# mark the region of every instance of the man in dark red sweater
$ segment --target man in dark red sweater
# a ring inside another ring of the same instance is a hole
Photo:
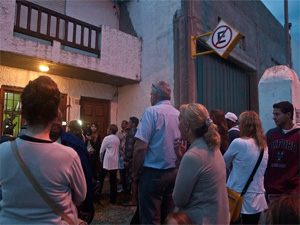
[[[283,194],[299,193],[299,145],[300,127],[293,123],[294,106],[290,102],[284,101],[273,105],[273,118],[277,127],[269,130],[266,135],[268,144],[269,158],[268,165],[265,176],[265,188],[270,201],[275,198]]]

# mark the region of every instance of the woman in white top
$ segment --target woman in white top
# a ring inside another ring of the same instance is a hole
[[[110,203],[112,204],[116,204],[117,186],[117,180],[116,176],[118,168],[119,160],[119,152],[120,140],[116,134],[118,130],[117,126],[114,124],[110,124],[107,130],[108,137],[107,135],[103,140],[100,150],[100,160],[103,164],[103,168],[100,173],[99,175],[100,187],[99,194],[101,195],[104,180],[108,172],[110,175]]]
[[[261,122],[257,113],[253,111],[245,111],[239,116],[240,126],[239,124],[240,132],[240,138],[235,139],[230,145],[224,156],[225,163],[227,169],[232,170],[227,181],[227,187],[239,193],[241,193],[247,182],[254,168],[262,150],[264,150],[263,158],[246,192],[243,196],[244,199],[241,212],[243,224],[258,224],[260,213],[266,209],[267,209],[267,205],[264,194],[265,191],[264,186],[264,174],[267,166],[268,156],[268,152],[266,140],[261,124]]]
[[[208,111],[203,105],[194,103],[192,104],[182,105],[180,108],[179,122],[178,126],[181,134],[181,139],[188,141],[192,144],[184,155],[181,162],[177,176],[173,193],[173,197],[176,207],[176,211],[182,211],[196,224],[229,224],[230,218],[228,199],[226,187],[226,172],[224,160],[219,149],[220,145],[220,137],[216,126],[209,117]]]

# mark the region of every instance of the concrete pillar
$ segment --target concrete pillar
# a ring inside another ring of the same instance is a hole
[[[273,104],[283,101],[288,101],[292,103],[296,109],[300,109],[300,83],[297,74],[293,70],[286,66],[281,65],[272,67],[266,70],[260,80],[258,85],[259,97],[259,113],[265,133],[271,128],[276,126],[273,120]],[[294,122],[296,122],[296,116],[294,113]]]

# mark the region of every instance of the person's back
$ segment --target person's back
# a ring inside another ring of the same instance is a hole
[[[140,220],[142,224],[160,224],[174,208],[174,203],[172,198],[172,194],[176,177],[177,171],[175,162],[177,158],[174,148],[174,140],[180,136],[178,128],[178,121],[179,111],[174,108],[170,103],[171,91],[170,85],[163,81],[159,81],[152,85],[151,97],[150,101],[152,106],[147,108],[144,113],[137,131],[135,135],[136,139],[133,156],[133,169],[132,178],[135,185],[139,179],[138,194]]]
[[[261,123],[260,119],[257,113],[253,111],[245,111],[239,115],[240,124],[241,138],[233,140],[224,156],[226,167],[226,169],[231,171],[227,181],[227,187],[236,192],[242,194],[243,199],[241,211],[240,211],[243,224],[258,224],[261,212],[267,209],[267,203],[265,198],[264,179],[264,175],[266,170],[268,159],[268,152],[266,138]],[[245,186],[249,181],[249,187]],[[254,174],[250,180],[252,172]],[[253,171],[255,167],[257,171]]]
[[[153,123],[150,125],[155,132],[152,133],[151,139],[148,143],[148,149],[146,153],[145,158],[144,167],[148,167],[152,168],[163,169],[174,168],[177,157],[173,148],[172,147],[173,143],[170,141],[180,136],[178,129],[175,128],[178,123],[178,118],[179,112],[174,107],[169,104],[164,104],[164,102],[161,102],[153,106],[147,108],[144,113],[145,117],[146,115],[153,116]],[[139,135],[139,129],[136,134],[136,136]],[[141,136],[138,137],[142,138]]]
[[[267,133],[267,139],[269,151],[269,158],[268,165],[265,177],[265,188],[268,195],[276,195],[296,192],[299,193],[299,155],[300,127],[294,124],[293,123],[293,113],[294,109],[292,104],[288,102],[281,102],[273,105],[274,110],[273,113],[273,118],[277,126],[276,128],[270,129]]]
[[[79,158],[73,149],[51,142],[45,143],[38,139],[33,139],[26,136],[17,139],[17,145],[22,146],[19,150],[28,166],[36,179],[51,198],[60,205],[65,212],[72,218],[77,217],[76,208],[75,204],[80,203],[85,197],[85,192],[80,189],[74,190],[76,194],[71,196],[69,187],[69,183],[85,181],[84,176],[73,177],[69,175],[73,174],[70,170],[77,170],[81,167]],[[62,224],[60,216],[55,213],[41,198],[20,168],[13,154],[9,142],[1,144],[1,159],[0,164],[3,198],[1,202],[1,208],[0,224],[18,223],[39,224],[45,223],[50,224]],[[9,164],[9,167],[4,166]]]
[[[27,123],[26,133],[17,139],[12,143],[6,142],[1,144],[0,165],[0,180],[2,187],[2,194],[0,218],[0,224],[68,224],[41,198],[41,194],[37,192],[21,168],[12,151],[12,144],[15,144],[15,150],[20,153],[28,167],[41,188],[62,210],[60,211],[75,224],[78,224],[76,205],[83,201],[86,195],[86,187],[84,174],[81,165],[80,160],[76,152],[70,148],[51,141],[49,135],[52,124],[58,115],[58,107],[60,100],[60,93],[55,82],[50,78],[45,76],[41,76],[30,82],[24,89],[21,96],[21,101],[22,105],[21,114]]]
[[[61,144],[70,147],[76,151],[80,159],[81,163],[85,176],[87,187],[87,193],[86,198],[83,203],[83,208],[81,209],[85,212],[90,212],[94,211],[93,206],[93,190],[92,175],[91,166],[88,153],[85,144],[74,135],[70,133],[68,133],[63,130],[62,129],[61,138]]]
[[[225,164],[221,153],[219,150],[215,151],[211,151],[208,147],[203,138],[202,138],[195,141],[184,155],[180,166],[181,170],[186,170],[187,172],[182,171],[183,175],[189,173],[188,171],[194,171],[194,173],[190,173],[190,177],[184,175],[186,178],[179,176],[182,174],[178,174],[178,180],[180,177],[180,183],[176,182],[177,189],[174,190],[173,196],[178,196],[182,197],[174,199],[176,206],[177,206],[186,213],[194,220],[195,224],[207,223],[208,224],[220,224],[224,223],[226,219],[229,220],[228,207],[224,207],[228,202],[227,195],[223,193],[226,191],[226,175]],[[185,189],[186,197],[184,193],[180,194],[174,191],[181,191]],[[194,180],[194,184],[187,181]],[[189,196],[187,193],[193,193]],[[184,179],[186,179],[186,183]]]
[[[86,213],[89,213],[89,215],[92,215],[94,211],[93,202],[93,190],[92,175],[91,166],[87,149],[85,145],[78,137],[71,133],[69,133],[63,130],[62,126],[63,116],[60,110],[59,110],[58,114],[59,114],[57,118],[53,121],[50,132],[50,139],[55,142],[62,144],[62,145],[70,147],[77,152],[78,156],[79,156],[84,173],[86,181],[87,189],[87,194],[85,199],[82,205],[80,205],[79,211],[82,211]]]

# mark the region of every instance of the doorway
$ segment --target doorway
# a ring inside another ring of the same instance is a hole
[[[80,102],[80,118],[82,122],[82,126],[84,131],[86,131],[84,130],[92,124],[90,123],[96,122],[98,126],[98,132],[100,135],[102,140],[107,134],[107,130],[110,120],[110,102],[106,100],[97,99],[93,98],[81,97]]]

